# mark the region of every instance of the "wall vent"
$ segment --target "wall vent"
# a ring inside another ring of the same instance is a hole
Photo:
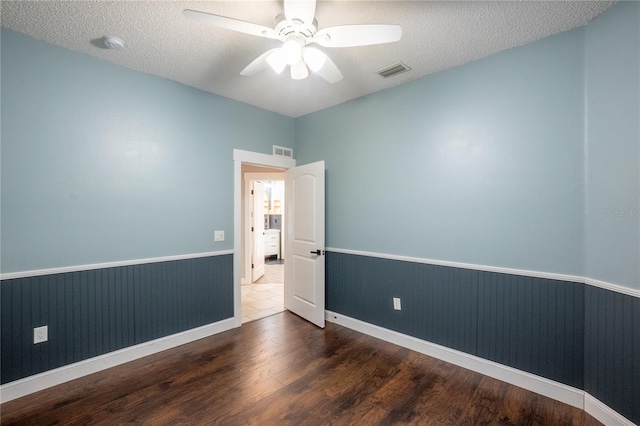
[[[289,148],[273,145],[273,155],[276,156],[281,156],[289,158],[293,158],[293,152],[291,148]]]
[[[382,77],[387,78],[408,71],[411,69],[406,65],[400,62],[397,63],[376,72]]]

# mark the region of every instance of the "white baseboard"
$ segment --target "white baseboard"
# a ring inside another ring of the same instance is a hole
[[[599,421],[605,425],[628,426],[635,426],[635,424],[618,413],[589,394],[585,392],[585,411]]]
[[[233,317],[221,321],[196,328],[129,347],[58,368],[8,383],[0,386],[0,403],[4,403],[53,386],[131,361],[197,340],[229,330],[235,327],[235,321]]]
[[[433,357],[531,391],[584,410],[605,425],[610,426],[635,426],[632,422],[590,395],[582,390],[491,361],[420,339],[368,323],[337,313],[326,311],[326,320],[374,337]]]

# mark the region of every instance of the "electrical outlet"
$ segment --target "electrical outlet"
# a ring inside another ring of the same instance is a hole
[[[394,296],[393,301],[394,310],[401,310],[401,299],[399,298],[395,298]]]
[[[224,235],[224,231],[214,231],[214,241],[218,242],[219,241],[224,241],[225,237]]]
[[[42,327],[38,327],[34,328],[34,344],[45,342],[48,340],[48,326],[40,326]]]

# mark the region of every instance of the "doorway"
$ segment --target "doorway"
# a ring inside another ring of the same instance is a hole
[[[284,240],[282,233],[285,220],[284,175],[281,170],[253,166],[243,165],[242,174],[244,183],[243,212],[244,222],[243,255],[243,275],[241,289],[241,302],[242,324],[284,311]]]
[[[243,177],[243,167],[245,172],[266,173],[272,172],[281,173],[288,169],[295,167],[296,161],[291,158],[233,149],[234,169],[234,224],[233,231],[234,245],[233,270],[234,325],[239,328],[242,324],[242,308],[241,304],[242,280],[246,280],[245,259],[249,254],[247,250],[247,245],[242,243],[245,238],[246,212],[242,209],[244,202],[246,189]],[[258,168],[252,170],[253,166]]]
[[[284,172],[285,192],[287,200],[286,215],[287,219],[283,227],[285,259],[284,284],[284,305],[286,309],[304,318],[320,327],[324,327],[325,305],[325,253],[324,249],[325,169],[324,160],[297,167],[294,159],[277,155],[270,155],[235,149],[233,153],[234,167],[234,216],[233,235],[234,245],[233,268],[233,295],[234,325],[239,328],[242,324],[242,277],[250,276],[243,269],[243,261],[248,254],[244,252],[248,247],[242,243],[245,236],[246,213],[243,209],[245,194],[242,168],[258,166],[262,169],[255,172],[267,172],[263,168],[270,168],[274,172]]]

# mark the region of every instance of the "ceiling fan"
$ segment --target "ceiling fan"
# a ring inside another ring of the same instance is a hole
[[[325,47],[349,47],[379,44],[398,41],[403,33],[400,25],[387,25],[373,24],[337,26],[319,29],[315,18],[316,0],[284,0],[284,13],[276,16],[274,29],[268,27],[231,18],[188,9],[182,12],[188,18],[231,30],[283,42],[282,46],[268,50],[253,61],[239,73],[244,76],[251,76],[270,66],[279,75],[289,64],[291,77],[297,81],[309,77],[309,69],[331,83],[335,83],[343,79],[343,75],[333,61],[321,50],[309,45],[316,44]]]

